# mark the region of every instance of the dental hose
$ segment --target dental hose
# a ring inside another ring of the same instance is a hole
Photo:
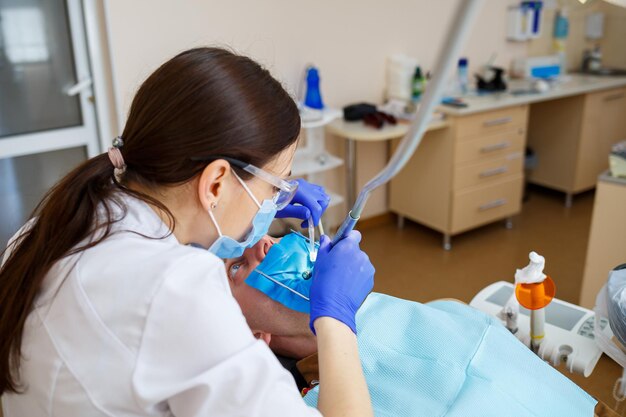
[[[471,25],[483,0],[465,0],[457,2],[459,5],[447,35],[442,51],[434,68],[433,76],[426,89],[417,111],[415,119],[392,157],[384,169],[365,185],[359,194],[356,201],[338,230],[332,241],[333,245],[345,237],[354,228],[360,217],[367,201],[372,191],[391,180],[407,163],[419,145],[428,126],[435,108],[441,101],[446,86],[447,76],[457,63],[457,59],[460,54],[463,42],[468,36]]]

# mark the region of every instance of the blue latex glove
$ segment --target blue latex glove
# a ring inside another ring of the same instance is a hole
[[[308,224],[307,219],[311,216],[316,227],[321,217],[328,206],[330,199],[324,188],[318,185],[310,183],[302,179],[297,179],[298,184],[298,188],[291,202],[283,209],[277,212],[276,218],[296,218],[304,220],[300,227],[307,228]]]
[[[362,235],[357,231],[351,231],[347,236],[331,248],[331,240],[326,236],[322,236],[317,259],[313,271],[309,297],[310,297],[310,328],[315,334],[314,322],[317,318],[325,316],[332,317],[346,324],[356,334],[355,314],[373,287],[375,270],[368,257],[358,246]]]

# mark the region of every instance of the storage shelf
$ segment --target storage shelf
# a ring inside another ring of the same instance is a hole
[[[304,151],[296,151],[292,167],[292,176],[296,177],[304,175],[313,174],[333,169],[343,165],[343,161],[342,159],[327,152],[323,151],[319,153],[315,153]]]
[[[301,123],[302,129],[307,129],[324,126],[336,119],[342,117],[342,111],[338,109],[330,108],[326,108],[320,111],[322,112],[321,118],[314,120],[306,121],[303,119]]]

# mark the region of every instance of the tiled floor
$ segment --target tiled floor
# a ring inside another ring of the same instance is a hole
[[[451,251],[447,252],[441,248],[441,234],[407,220],[404,230],[399,230],[392,224],[364,229],[362,246],[369,255],[377,270],[375,290],[402,298],[423,302],[439,298],[451,297],[469,302],[478,291],[494,281],[503,280],[512,281],[515,270],[528,264],[528,251],[535,250],[546,258],[546,273],[552,277],[557,285],[557,297],[576,304],[579,298],[593,203],[593,192],[583,194],[575,198],[573,208],[565,208],[562,194],[532,187],[521,215],[515,218],[513,229],[507,231],[502,222],[486,226],[453,238]],[[610,406],[616,405],[611,394],[615,380],[621,375],[621,368],[611,360],[604,356],[589,379],[563,372],[589,393]]]

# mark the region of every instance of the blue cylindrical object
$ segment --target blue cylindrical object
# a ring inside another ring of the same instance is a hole
[[[564,11],[558,11],[555,17],[553,37],[556,39],[567,39],[569,32],[569,22],[567,16]]]
[[[458,60],[457,73],[459,88],[461,94],[466,94],[468,91],[469,80],[468,71],[468,58],[461,58]]]
[[[312,66],[307,69],[307,77],[306,75],[307,86],[304,104],[309,108],[318,109],[323,109],[324,105],[322,99],[320,89],[320,81],[319,74],[317,68]]]

